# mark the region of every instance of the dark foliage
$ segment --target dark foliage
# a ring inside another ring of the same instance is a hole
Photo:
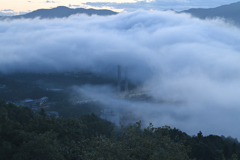
[[[154,160],[162,159],[177,160],[198,159],[200,160],[227,159],[231,160],[238,159],[240,147],[238,141],[230,137],[227,138],[211,135],[205,137],[199,132],[198,136],[190,136],[176,128],[172,129],[166,126],[155,129],[151,123],[145,130],[141,126],[141,122],[132,125],[122,126],[121,131],[118,131],[119,135],[114,133],[114,126],[111,122],[104,120],[93,114],[86,114],[76,118],[65,118],[47,117],[43,110],[38,114],[32,112],[29,108],[23,107],[17,107],[10,103],[8,104],[0,100],[0,156],[1,160],[32,160],[30,159],[39,160],[45,159],[48,160],[59,160],[63,159],[76,160],[88,159],[125,160],[129,159],[134,160]]]

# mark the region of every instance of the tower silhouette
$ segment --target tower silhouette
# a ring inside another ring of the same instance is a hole
[[[123,90],[124,91],[126,95],[128,92],[128,70],[126,66],[124,69],[124,74],[125,72],[124,77],[124,79],[122,79],[121,74],[122,74],[122,70],[120,65],[118,65],[117,69],[118,67],[118,91],[120,94]]]

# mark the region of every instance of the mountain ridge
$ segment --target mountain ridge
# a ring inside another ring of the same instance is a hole
[[[240,1],[238,2],[237,2],[213,8],[191,8],[191,9],[180,12],[181,13],[189,13],[193,16],[202,19],[208,19],[219,18],[223,18],[227,21],[233,22],[237,24],[238,25],[240,25]]]
[[[1,16],[0,18],[3,19],[22,19],[20,18],[27,19],[31,19],[39,17],[41,19],[47,19],[60,18],[64,18],[68,17],[72,15],[79,14],[85,14],[89,16],[95,15],[104,16],[115,15],[118,13],[110,10],[101,9],[103,10],[89,9],[79,8],[73,9],[63,6],[58,6],[58,7],[50,9],[39,9],[22,15],[10,16]]]
[[[23,15],[9,16],[0,16],[0,20],[8,19],[12,20],[13,19],[31,19],[39,17],[41,19],[42,19],[65,18],[76,14],[84,14],[90,16],[95,15],[104,16],[115,15],[119,13],[110,10],[102,9],[103,10],[89,9],[79,8],[73,9],[63,6],[58,6],[58,7],[50,9],[39,9]],[[238,2],[237,2],[212,8],[193,8],[179,12],[176,13],[188,13],[195,17],[202,19],[206,19],[223,18],[227,21],[237,25],[240,26],[240,16],[240,1]]]

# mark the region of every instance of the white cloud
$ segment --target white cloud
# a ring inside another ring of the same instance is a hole
[[[68,7],[73,8],[79,8],[81,6],[79,5],[75,5],[69,4]]]
[[[9,12],[11,13],[7,12],[8,13],[4,12],[0,12],[0,16],[11,16],[15,14],[13,13]]]
[[[47,0],[46,3],[55,3],[55,1],[51,1]]]
[[[14,15],[14,11],[11,9],[3,9],[5,10],[0,10],[0,16],[10,16]]]
[[[96,7],[106,7],[104,6],[113,7],[119,9],[123,9],[127,11],[132,11],[137,9],[152,10],[166,10],[173,9],[177,11],[180,11],[192,8],[210,8],[231,3],[237,2],[239,0],[227,0],[229,1],[223,0],[177,0],[138,0],[134,3],[121,3],[101,2],[89,2],[85,3],[85,4]]]
[[[184,102],[182,103],[167,103],[157,104],[123,101],[114,98],[101,101],[107,105],[111,105],[121,112],[130,113],[137,119],[141,118],[146,123],[153,122],[155,126],[168,125],[179,128],[190,134],[196,134],[200,129],[205,134],[222,134],[240,138],[239,133],[240,128],[238,123],[240,119],[238,115],[240,102],[239,98],[240,92],[240,29],[220,20],[201,20],[193,18],[186,14],[177,14],[173,12],[156,12],[139,11],[131,13],[124,13],[114,16],[104,17],[94,16],[90,17],[81,15],[64,19],[44,20],[28,20],[0,21],[0,71],[6,73],[18,71],[73,71],[90,68],[94,71],[108,64],[118,64],[129,67],[129,77],[133,82],[142,80],[143,84],[142,89],[156,99],[164,99],[170,102]]]
[[[12,12],[14,10],[10,9],[5,9],[0,11],[7,12]]]
[[[20,15],[28,13],[29,12],[13,12],[15,11],[8,9],[10,10],[1,10],[4,12],[0,12],[0,16],[9,16]]]

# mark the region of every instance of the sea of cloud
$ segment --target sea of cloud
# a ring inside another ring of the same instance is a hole
[[[152,10],[167,10],[172,9],[176,11],[180,11],[185,10],[192,8],[212,8],[236,2],[238,2],[238,0],[137,0],[133,3],[129,3],[125,2],[126,3],[106,2],[88,2],[84,3],[84,4],[95,7],[113,7],[119,9],[123,9],[126,11],[133,11],[137,9]]]
[[[101,67],[110,64],[125,66],[129,68],[128,75],[131,82],[142,82],[141,90],[156,99],[163,99],[168,102],[162,103],[135,102],[117,98],[113,95],[114,89],[108,86],[87,86],[78,89],[80,93],[94,93],[103,104],[111,106],[115,113],[121,113],[114,118],[116,122],[128,114],[138,120],[142,120],[145,125],[150,122],[157,126],[169,125],[180,129],[192,135],[202,131],[204,135],[211,134],[239,137],[240,126],[237,124],[240,120],[240,45],[240,29],[219,19],[213,20],[202,20],[194,18],[187,14],[179,14],[169,11],[140,11],[125,13],[107,17],[78,15],[63,19],[45,20],[33,19],[11,20],[0,21],[0,73],[29,72],[46,72],[77,71],[87,69],[97,72]]]

